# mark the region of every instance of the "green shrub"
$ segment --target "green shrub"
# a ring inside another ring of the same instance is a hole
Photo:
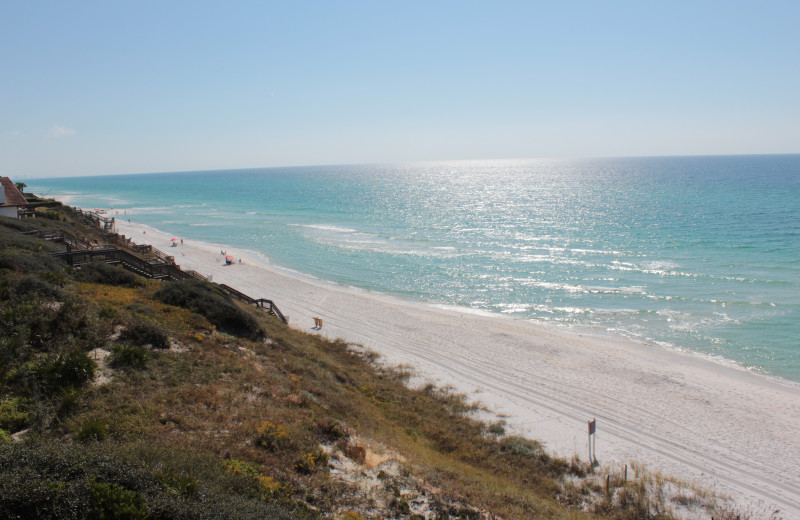
[[[275,424],[269,421],[265,421],[259,428],[255,440],[256,445],[269,451],[273,451],[282,447],[285,447],[289,441],[289,434],[285,427],[279,424]]]
[[[118,344],[111,347],[111,366],[115,368],[119,368],[142,369],[146,367],[149,356],[148,349],[143,346],[138,345]]]
[[[0,429],[0,447],[5,446],[3,445],[11,444],[13,441],[11,435],[5,430],[1,428]]]
[[[305,508],[301,504],[282,501],[269,502],[260,489],[257,480],[228,472],[219,459],[149,446],[132,447],[101,443],[87,450],[85,446],[33,441],[10,444],[0,450],[0,518],[73,519],[122,518],[141,518],[140,513],[146,512],[148,518],[195,520],[268,518],[272,520],[311,519],[319,517],[316,513]],[[181,466],[194,467],[203,478],[198,477],[194,495],[190,492],[193,485],[189,480],[179,479],[178,487],[188,492],[179,493],[162,482],[159,474],[176,472],[186,475],[185,470],[162,470],[163,464],[170,466],[178,460]]]
[[[14,338],[13,344],[16,349],[17,363],[25,361],[33,352],[42,352],[57,353],[69,349],[90,350],[104,344],[106,332],[102,329],[102,325],[94,313],[90,312],[86,305],[72,298],[68,298],[61,302],[50,302],[36,298],[5,305],[0,301],[0,338]]]
[[[78,407],[82,393],[81,389],[69,386],[61,389],[61,399],[56,412],[57,415],[62,418],[68,415]]]
[[[203,316],[221,331],[238,336],[253,339],[263,338],[264,334],[255,319],[251,315],[234,304],[226,294],[210,283],[192,280],[186,280],[168,283],[154,294],[155,298],[161,302],[185,308]]]
[[[488,432],[494,435],[501,436],[505,434],[505,421],[502,420],[492,424],[488,428]]]
[[[316,428],[321,440],[328,442],[334,442],[340,439],[347,437],[348,435],[345,424],[327,417],[320,420],[316,423]]]
[[[26,423],[3,428],[13,430],[25,427],[46,427],[54,418],[67,416],[78,404],[80,389],[94,378],[96,366],[88,354],[89,350],[104,341],[104,333],[98,320],[87,312],[87,307],[70,298],[59,304],[34,298],[12,304],[0,301],[0,388],[9,395],[29,397],[26,407],[19,409],[27,413]]]
[[[13,292],[17,297],[36,296],[46,299],[61,299],[63,295],[62,291],[57,287],[39,276],[29,275],[24,275],[13,284]]]
[[[303,453],[299,459],[295,462],[295,469],[298,473],[305,474],[310,474],[320,469],[327,468],[328,456],[323,451],[318,448],[314,449],[314,450]]]
[[[33,252],[42,252],[61,251],[63,247],[50,242],[45,241],[33,235],[25,235],[24,232],[40,230],[42,226],[38,225],[35,221],[26,220],[10,219],[0,217],[0,250],[8,251],[13,250]]]
[[[116,310],[112,307],[103,305],[99,310],[97,314],[99,318],[111,320],[115,318],[118,314]]]
[[[121,333],[120,340],[132,343],[133,345],[144,346],[148,345],[157,349],[168,349],[170,346],[168,334],[163,327],[153,322],[143,319],[137,319],[129,322],[126,327]]]
[[[28,406],[27,399],[16,397],[3,401],[0,405],[0,429],[6,430],[11,432],[15,432],[25,428],[30,423],[31,418]]]
[[[55,221],[64,221],[66,220],[60,213],[52,211],[46,210],[44,211],[37,211],[36,214],[37,217]]]
[[[164,485],[166,489],[175,494],[183,497],[189,499],[195,498],[199,484],[197,480],[188,475],[176,471],[166,472],[163,471],[156,474],[159,481]]]
[[[30,274],[51,271],[56,272],[63,269],[63,264],[52,256],[49,252],[28,251],[12,249],[7,249],[0,252],[0,269],[7,269]]]
[[[553,477],[563,474],[568,471],[570,466],[568,462],[562,459],[552,457],[544,450],[544,446],[538,441],[532,440],[517,436],[512,436],[501,439],[498,444],[501,454],[506,455],[506,461],[512,465],[522,465],[528,468],[536,468],[537,472]]]
[[[67,280],[67,277],[65,273],[61,271],[56,272],[52,271],[41,272],[38,276],[43,280],[51,284],[59,287],[63,287]]]
[[[116,484],[103,482],[91,481],[89,487],[91,509],[88,516],[92,519],[112,519],[135,520],[147,518],[147,512],[144,501],[139,494]]]
[[[135,314],[151,317],[155,317],[158,313],[156,311],[152,306],[136,301],[127,305],[126,308],[129,311]]]
[[[95,440],[99,441],[104,439],[107,433],[108,428],[106,422],[97,417],[89,417],[76,429],[75,433],[78,440],[83,441]]]
[[[133,287],[138,287],[144,284],[142,278],[131,272],[120,267],[102,262],[93,262],[81,267],[81,268],[73,274],[76,280],[87,282],[118,286]]]
[[[0,238],[13,237],[18,237],[22,239],[27,239],[33,242],[39,242],[37,238],[27,235],[22,235],[21,232],[34,231],[40,227],[35,220],[9,218],[5,217],[0,217]],[[3,244],[2,240],[0,240],[0,244]]]
[[[500,441],[501,450],[521,457],[534,459],[547,456],[541,443],[536,441],[517,436],[510,436]]]
[[[86,352],[79,350],[73,350],[71,351],[58,353],[53,357],[51,362],[39,368],[40,381],[44,383],[47,388],[53,391],[69,387],[81,387],[87,382],[93,380],[95,373],[96,365]]]

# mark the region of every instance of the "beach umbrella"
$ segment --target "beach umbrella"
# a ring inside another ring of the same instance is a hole
[[[172,238],[171,240],[172,242],[176,242],[180,239],[176,238]]]

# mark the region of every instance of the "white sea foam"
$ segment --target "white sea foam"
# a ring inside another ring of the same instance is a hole
[[[327,224],[293,224],[301,227],[318,230],[325,231],[340,233],[354,233],[358,231],[355,229],[333,225]]]

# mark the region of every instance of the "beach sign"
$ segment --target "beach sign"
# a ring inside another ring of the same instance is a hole
[[[589,457],[589,461],[592,465],[597,464],[596,453],[596,418],[594,418],[590,421],[588,421],[588,439]]]

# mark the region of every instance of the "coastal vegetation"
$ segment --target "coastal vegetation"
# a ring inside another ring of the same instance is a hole
[[[539,442],[506,433],[503,422],[481,422],[481,408],[462,396],[430,384],[408,385],[414,373],[408,368],[383,366],[375,354],[359,346],[297,331],[258,309],[241,306],[208,281],[148,281],[113,265],[95,264],[69,268],[51,255],[63,247],[23,232],[62,229],[89,242],[102,239],[102,234],[83,223],[70,208],[48,204],[45,219],[0,220],[0,518],[138,518],[405,519],[554,518],[669,519],[682,507],[720,518],[747,518],[742,513],[717,508],[714,496],[638,469],[601,471],[579,460],[553,458]]]

